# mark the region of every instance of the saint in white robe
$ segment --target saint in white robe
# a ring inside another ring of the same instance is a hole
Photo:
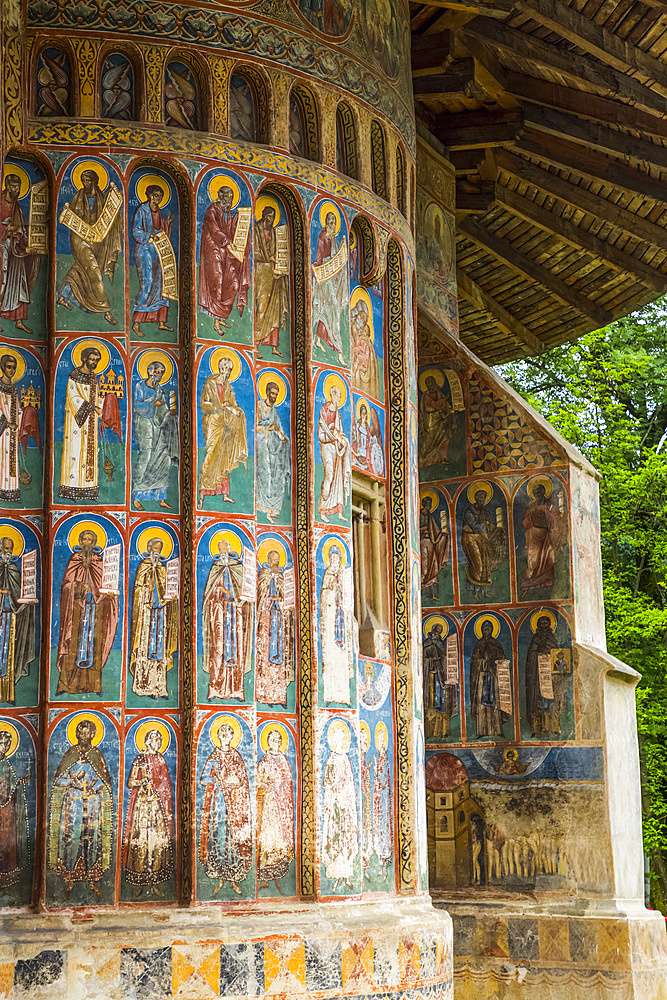
[[[98,476],[98,434],[100,397],[98,376],[76,369],[69,374],[66,391],[61,476],[59,497],[77,501],[97,500],[99,495]]]

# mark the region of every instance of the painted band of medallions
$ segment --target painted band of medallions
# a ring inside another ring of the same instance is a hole
[[[111,148],[116,154],[128,150],[205,157],[222,161],[242,167],[267,171],[283,179],[313,186],[338,198],[343,198],[382,221],[404,242],[410,252],[414,252],[414,240],[405,218],[393,207],[357,182],[339,175],[316,164],[248,144],[241,144],[199,133],[190,133],[168,128],[161,130],[134,126],[130,127],[91,123],[31,120],[28,124],[28,143],[42,147],[49,146]]]

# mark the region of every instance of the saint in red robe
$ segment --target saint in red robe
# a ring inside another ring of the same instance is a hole
[[[241,317],[248,300],[248,292],[250,285],[250,267],[249,252],[241,262],[228,250],[233,243],[238,222],[238,213],[234,210],[226,212],[219,202],[212,202],[206,211],[203,222],[201,238],[199,276],[199,306],[206,313],[216,318],[228,319],[238,295],[237,309]]]
[[[172,785],[167,766],[162,754],[145,751],[139,754],[133,762],[127,784],[131,788],[123,841],[123,861],[125,878],[128,883],[139,886],[167,881],[173,873],[173,851],[174,821]]]

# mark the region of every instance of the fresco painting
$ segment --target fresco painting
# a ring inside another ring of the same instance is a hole
[[[341,896],[358,894],[362,889],[362,842],[359,833],[361,813],[358,742],[352,717],[333,716],[328,718],[322,729],[319,742],[320,774],[321,857],[320,884],[322,896]]]
[[[465,667],[466,721],[469,742],[480,742],[491,738],[497,740],[512,739],[514,735],[512,667],[513,657],[511,632],[507,621],[498,614],[482,613],[471,618],[464,631],[463,646]]]
[[[42,360],[37,354],[27,348],[0,343],[0,506],[9,509],[39,509],[42,505],[44,470],[45,417],[47,400]]]
[[[327,535],[320,540],[317,549],[315,566],[318,618],[319,656],[318,702],[321,706],[356,708],[356,679],[354,673],[354,641],[352,599],[352,568],[350,548],[339,536]]]
[[[119,524],[107,517],[75,515],[59,521],[52,546],[51,647],[50,696],[53,701],[79,701],[118,702],[120,698],[123,653],[123,622],[126,614],[124,592],[124,543]]]
[[[131,121],[136,117],[135,98],[135,86],[134,71],[131,60],[124,54],[120,52],[112,52],[106,57],[102,70],[101,82],[102,100],[101,110],[103,117],[123,121]]]
[[[125,443],[127,439],[127,380],[125,366],[117,346],[113,342],[94,338],[83,338],[65,344],[58,357],[55,377],[54,402],[53,503],[119,505],[125,501]]]
[[[290,234],[287,213],[282,200],[268,193],[261,193],[254,203],[254,255],[253,278],[254,312],[254,340],[258,361],[282,359],[282,363],[290,363],[292,354],[290,269],[291,265]]]
[[[296,895],[296,805],[297,801],[296,784],[297,769],[295,735],[291,727],[284,723],[269,719],[259,722],[257,730],[256,811],[257,818],[255,840],[257,891],[258,898]]]
[[[0,520],[0,703],[7,706],[37,706],[39,699],[39,670],[41,643],[42,569],[41,542],[34,529],[23,521],[17,518],[10,521]]]
[[[177,358],[165,350],[148,349],[137,354],[132,369],[131,397],[132,437],[131,478],[132,508],[139,511],[172,511],[177,513],[179,509],[179,467],[180,451],[179,396]]]
[[[206,716],[202,726],[198,727],[196,780],[197,840],[196,881],[198,899],[202,901],[227,901],[254,898],[256,890],[255,844],[256,810],[253,804],[256,789],[255,774],[255,748],[250,726],[245,716],[240,713],[223,712]]]
[[[37,765],[35,748],[37,741],[37,716],[21,717],[0,717],[0,905],[15,907],[27,906],[31,902],[36,843],[36,811]]]
[[[519,676],[522,738],[533,740],[568,740],[574,737],[573,675],[574,659],[570,626],[564,614],[556,608],[541,607],[526,616],[518,631]]]
[[[129,281],[131,309],[131,336],[133,340],[144,339],[176,343],[178,338],[179,209],[178,198],[174,182],[164,171],[141,168],[130,176],[128,202],[128,230],[130,234]]]
[[[59,220],[56,229],[56,330],[107,333],[125,323],[124,264],[124,199],[123,186],[119,173],[109,160],[76,157],[67,166],[59,184],[57,210]]]
[[[425,613],[423,619],[422,657],[423,665],[424,733],[426,741],[431,743],[460,742],[462,735],[460,700],[462,659],[457,624],[449,615]]]
[[[252,432],[255,419],[255,391],[249,363],[245,355],[230,347],[208,347],[199,357],[197,382],[198,502],[200,509],[223,511],[233,504],[234,513],[254,514],[254,444]]]
[[[175,808],[178,752],[176,732],[170,719],[141,717],[130,724],[125,737],[123,800],[121,900],[171,900],[175,899],[176,839],[177,824]]]
[[[419,470],[421,481],[433,481],[466,474],[465,421],[463,388],[457,371],[432,364],[419,367],[418,379],[419,399],[418,407],[419,419]]]
[[[456,513],[459,560],[459,586],[460,602],[464,604],[508,602],[510,598],[510,572],[509,568],[507,502],[505,495],[497,483],[486,480],[475,480],[462,490],[456,502]]]
[[[421,564],[421,599],[423,607],[449,607],[453,605],[452,540],[450,522],[450,510],[445,492],[436,488],[422,487],[419,492],[420,507],[419,512],[419,544]]]
[[[143,521],[133,530],[129,546],[129,604],[131,608],[128,626],[128,671],[126,697],[126,706],[136,708],[149,708],[151,699],[162,707],[177,708],[179,697],[178,645],[179,641],[180,551],[178,538],[173,526],[162,522]]]
[[[312,355],[314,360],[349,368],[350,358],[350,316],[348,228],[344,214],[336,203],[329,200],[316,203],[312,211],[311,228],[311,317],[313,342]]]
[[[246,567],[248,560],[255,567],[255,545],[246,531],[236,524],[218,522],[204,531],[198,542],[196,566],[197,590],[197,682],[198,702],[206,704],[212,700],[250,704],[253,699],[253,673],[255,610],[254,606],[255,592],[248,594]]]
[[[394,890],[395,886],[394,857],[394,818],[393,799],[394,751],[392,736],[391,703],[390,698],[388,704],[372,712],[361,709],[359,727],[359,749],[361,826],[360,837],[363,884],[363,892]]]
[[[368,290],[358,284],[351,292],[350,300],[351,368],[351,378],[353,389],[363,395],[367,395],[380,402],[384,402],[384,357],[383,334],[384,327],[383,304],[384,282],[379,286],[374,286]]]
[[[295,629],[295,572],[290,540],[280,533],[263,531],[257,535],[257,558],[258,566],[256,612],[255,700],[258,705],[268,707],[274,713],[295,711],[296,644]]]
[[[276,368],[263,367],[257,377],[256,432],[257,468],[256,481],[257,523],[288,525],[292,519],[292,509],[291,386],[286,373]]]
[[[98,711],[70,711],[59,715],[50,728],[48,756],[48,795],[46,901],[47,907],[108,905],[115,902],[116,828],[120,742],[116,721],[109,714]]]
[[[253,340],[252,273],[253,265],[252,242],[252,200],[250,190],[246,182],[240,175],[217,169],[206,171],[198,182],[197,191],[198,337],[216,341],[223,337],[234,343],[251,345]]]
[[[520,601],[556,600],[570,598],[569,530],[567,493],[564,484],[558,477],[551,475],[539,475],[530,478],[520,486],[514,498],[514,526],[517,569],[517,586]]]
[[[0,251],[2,282],[0,286],[0,328],[3,338],[42,341],[47,340],[45,309],[48,268],[47,260],[49,232],[49,191],[44,172],[30,160],[8,156],[5,161],[0,199]]]
[[[315,473],[315,493],[319,522],[349,525],[351,516],[351,467],[352,395],[348,383],[338,372],[322,370],[316,377],[314,389],[314,402],[317,439]]]
[[[375,479],[384,479],[386,474],[384,434],[385,417],[384,408],[373,405],[368,399],[353,393],[353,415],[351,441],[351,458],[353,466]]]

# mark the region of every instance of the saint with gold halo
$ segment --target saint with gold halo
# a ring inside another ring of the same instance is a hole
[[[134,386],[132,397],[132,420],[137,453],[132,462],[132,485],[133,507],[138,510],[144,510],[144,502],[156,501],[162,508],[173,509],[167,501],[167,494],[172,468],[177,465],[179,456],[179,430],[177,414],[177,392],[173,390],[167,393],[163,385],[169,382],[174,364],[164,351],[147,351],[141,356],[138,367],[141,377]]]
[[[199,265],[199,285],[198,300],[200,310],[213,318],[214,331],[223,337],[231,325],[228,321],[235,302],[241,318],[248,301],[248,296],[251,283],[250,254],[247,246],[241,257],[232,252],[239,222],[239,213],[235,205],[239,198],[238,187],[230,178],[222,175],[211,181],[209,187],[210,203],[205,213],[202,226]]]
[[[341,378],[333,372],[324,382],[325,401],[322,405],[320,412],[317,431],[323,469],[323,477],[320,491],[319,506],[320,520],[327,522],[332,515],[343,515],[350,492],[351,471],[350,466],[351,456],[350,442],[345,432],[341,416],[341,408],[345,402],[346,388]]]
[[[520,583],[521,599],[530,591],[543,588],[552,589],[554,584],[556,560],[567,541],[568,525],[552,495],[553,489],[552,481],[547,477],[537,477],[528,484],[528,492],[532,499],[528,505],[523,516],[522,523],[525,533],[526,558],[527,564]]]
[[[106,169],[93,161],[89,161],[82,170],[73,169],[72,179],[77,189],[71,203],[66,204],[61,216],[70,231],[70,250],[74,261],[58,290],[57,304],[71,310],[75,306],[85,312],[93,314],[102,314],[109,325],[115,326],[119,321],[112,315],[110,302],[103,278],[113,282],[116,263],[123,248],[122,196],[114,183],[110,183]]]
[[[127,781],[130,794],[123,839],[123,858],[124,878],[128,884],[136,886],[135,898],[141,896],[145,887],[150,886],[151,894],[162,897],[159,885],[172,877],[174,870],[174,812],[172,782],[162,750],[169,741],[169,732],[162,721],[149,720],[138,728],[136,741],[138,753],[133,761]]]
[[[30,673],[30,666],[36,655],[36,604],[21,601],[22,583],[22,568],[21,557],[24,547],[23,538],[14,526],[2,526],[0,530],[0,702],[15,704],[15,684]]]
[[[18,732],[13,724],[5,720],[0,725],[0,889],[4,894],[8,888],[19,882],[31,859],[30,840],[25,789],[31,778],[30,765],[22,776],[18,777],[9,758],[16,751],[19,741]]]
[[[28,334],[32,332],[26,323],[31,294],[39,271],[40,259],[29,247],[29,234],[24,213],[20,201],[29,193],[31,186],[28,176],[23,169],[8,162],[5,169],[0,201],[0,319],[15,323],[15,329]]]
[[[232,384],[240,369],[240,362],[236,353],[220,347],[220,354],[213,353],[211,360],[212,374],[205,380],[200,399],[200,409],[202,416],[202,426],[206,451],[200,472],[199,485],[200,507],[203,507],[205,496],[221,496],[224,502],[235,503],[230,494],[230,473],[242,463],[247,470],[248,448],[246,430],[246,419],[243,409],[238,406]],[[217,357],[217,368],[214,372]]]
[[[254,613],[252,604],[242,597],[243,565],[240,542],[238,546],[239,551],[233,551],[225,532],[221,531],[214,536],[211,545],[213,559],[204,590],[202,606],[203,654],[203,670],[209,675],[208,698],[244,700],[244,676],[250,672],[252,664],[253,626]]]
[[[418,450],[420,467],[439,464],[448,465],[448,447],[457,426],[449,395],[444,389],[445,378],[442,372],[436,369],[432,369],[422,375],[419,380],[422,391],[419,403],[419,441]]]
[[[497,662],[506,659],[506,653],[501,643],[496,637],[500,628],[498,620],[489,616],[482,619],[480,627],[481,634],[473,649],[470,662],[470,710],[476,729],[476,738],[491,736],[503,737],[503,725],[507,718],[500,708],[500,695]]]
[[[278,235],[276,229],[279,222],[279,213],[277,201],[265,195],[265,203],[260,197],[258,204],[261,214],[255,221],[254,230],[254,280],[255,344],[259,354],[259,347],[271,347],[271,354],[280,357],[284,355],[278,350],[280,330],[286,328],[288,313],[288,277],[278,266]]]
[[[257,867],[258,889],[269,888],[269,881],[273,880],[278,891],[282,894],[280,881],[287,873],[294,854],[294,809],[292,771],[285,755],[287,744],[286,730],[279,724],[269,725],[263,730],[261,740],[265,753],[258,763],[256,776],[257,798]]]
[[[41,435],[37,410],[32,404],[26,404],[21,407],[17,384],[25,373],[26,365],[24,358],[16,349],[4,347],[0,354],[0,500],[8,502],[17,502],[21,500],[20,456],[19,446],[22,442],[26,446],[29,437],[33,438],[41,449]]]
[[[340,251],[346,250],[345,236],[339,237],[341,226],[340,211],[330,201],[321,208],[320,216],[324,215],[322,228],[318,236],[316,258],[312,268],[322,268],[329,263],[331,271],[313,271],[313,283],[311,309],[314,326],[315,345],[324,353],[325,345],[334,351],[341,366],[345,365],[342,342],[342,316],[348,300],[348,281],[347,252],[340,267],[336,266],[335,262]]]
[[[136,573],[133,589],[129,669],[133,679],[132,690],[136,695],[156,698],[168,698],[167,673],[173,666],[178,639],[178,602],[175,596],[167,597],[167,559],[171,552],[171,545],[166,553],[164,549],[166,531],[157,528],[153,534],[149,528],[142,536],[147,535],[146,547]],[[171,544],[171,538],[167,535],[167,542]]]
[[[100,718],[90,713],[82,713],[72,720],[66,730],[71,744],[58,765],[51,790],[49,828],[48,867],[67,883],[66,898],[76,882],[87,882],[91,890],[99,896],[102,892],[97,884],[111,865],[113,797],[111,777],[104,755],[98,746],[103,737],[104,727]]]
[[[166,241],[173,257],[173,250],[169,241],[174,214],[170,212],[165,216],[161,209],[164,204],[169,202],[171,194],[167,182],[155,174],[138,181],[137,193],[140,197],[142,187],[144,199],[136,210],[132,221],[132,235],[134,242],[134,259],[139,288],[132,313],[132,333],[142,338],[141,322],[157,324],[159,330],[173,332],[173,327],[167,326],[169,301],[164,293],[161,258],[156,243]]]
[[[277,373],[269,371],[262,373],[258,381],[259,398],[257,404],[256,433],[257,459],[257,510],[265,514],[270,522],[274,522],[279,516],[291,482],[291,451],[289,439],[283,430],[278,407],[285,397],[286,391],[284,381]]]
[[[486,482],[472,483],[468,490],[468,497],[473,501],[464,512],[461,531],[461,544],[465,557],[466,589],[478,600],[490,600],[493,581],[493,570],[498,567],[506,555],[506,537],[504,528],[491,518],[487,510],[487,506],[493,495],[493,488]]]
[[[79,531],[75,527],[70,534],[77,537],[63,575],[60,593],[60,627],[56,665],[59,677],[56,695],[71,694],[102,693],[102,672],[113,646],[119,619],[119,596],[101,591],[103,572],[103,549],[107,541],[104,533],[95,522],[82,522]]]
[[[327,877],[334,881],[333,892],[337,892],[341,879],[348,889],[352,890],[356,859],[359,853],[358,812],[356,785],[349,755],[350,734],[347,722],[341,719],[334,719],[329,726],[327,737],[331,752],[325,765],[323,777],[324,800],[323,807],[322,859]]]
[[[292,610],[284,608],[284,568],[285,556],[278,542],[273,548],[268,541],[269,548],[258,575],[257,588],[257,636],[255,686],[255,699],[263,704],[287,706],[287,688],[294,679],[294,632]]]

